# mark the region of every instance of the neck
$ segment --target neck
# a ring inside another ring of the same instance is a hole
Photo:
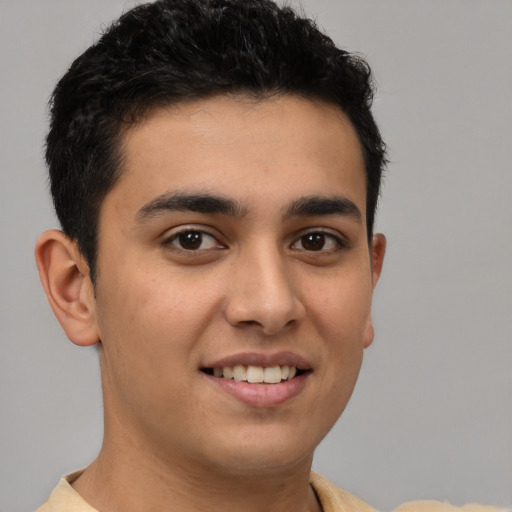
[[[125,432],[117,430],[114,437],[106,430],[105,441],[98,457],[72,485],[83,498],[94,507],[103,512],[149,512],[165,510],[179,510],[183,512],[236,510],[243,512],[275,512],[292,509],[297,512],[320,512],[321,508],[309,483],[312,455],[290,467],[280,468],[228,469],[188,459],[181,454],[165,454],[160,450],[148,450],[147,446]]]

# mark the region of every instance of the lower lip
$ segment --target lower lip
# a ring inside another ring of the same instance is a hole
[[[236,381],[232,379],[220,378],[204,374],[212,383],[218,386],[221,390],[247,405],[254,407],[263,408],[276,407],[285,403],[299,394],[304,387],[310,372],[306,372],[292,379],[275,384],[253,384],[243,381]]]

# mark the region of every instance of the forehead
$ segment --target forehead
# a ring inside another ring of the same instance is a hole
[[[218,96],[156,109],[142,121],[125,132],[122,141],[123,164],[121,177],[111,193],[122,195],[125,205],[135,207],[155,196],[167,192],[197,190],[235,196],[243,201],[260,197],[290,196],[335,193],[350,193],[365,202],[366,180],[361,146],[354,128],[344,113],[334,104],[288,95],[259,99],[240,96]],[[359,204],[362,212],[365,204]],[[336,185],[338,190],[330,190]]]

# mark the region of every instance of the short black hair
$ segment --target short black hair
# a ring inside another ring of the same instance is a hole
[[[270,0],[160,0],[153,3],[140,5],[125,13],[105,31],[99,40],[75,60],[56,86],[50,101],[50,128],[46,140],[46,159],[49,169],[52,196],[56,212],[64,232],[75,241],[89,265],[93,283],[96,269],[98,220],[101,203],[120,175],[122,164],[121,142],[123,129],[139,121],[152,108],[210,96],[242,93],[264,98],[277,94],[297,94],[307,98],[324,100],[337,106],[348,116],[359,137],[365,161],[367,194],[366,201],[367,230],[369,238],[372,233],[382,174],[386,162],[385,146],[371,112],[373,85],[371,70],[363,58],[336,47],[332,40],[318,29],[314,21],[298,14],[288,6],[280,7]]]

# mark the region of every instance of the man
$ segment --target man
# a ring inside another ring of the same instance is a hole
[[[63,231],[52,230],[41,235],[35,252],[42,283],[55,314],[72,343],[99,346],[106,432],[99,456],[89,467],[62,480],[40,511],[225,510],[368,511],[372,508],[311,472],[313,451],[344,410],[356,382],[364,349],[372,343],[371,298],[382,268],[386,239],[372,230],[386,151],[370,111],[372,94],[370,69],[363,61],[339,49],[308,20],[265,0],[166,0],[131,9],[73,64],[54,90],[47,150],[53,200]]]

